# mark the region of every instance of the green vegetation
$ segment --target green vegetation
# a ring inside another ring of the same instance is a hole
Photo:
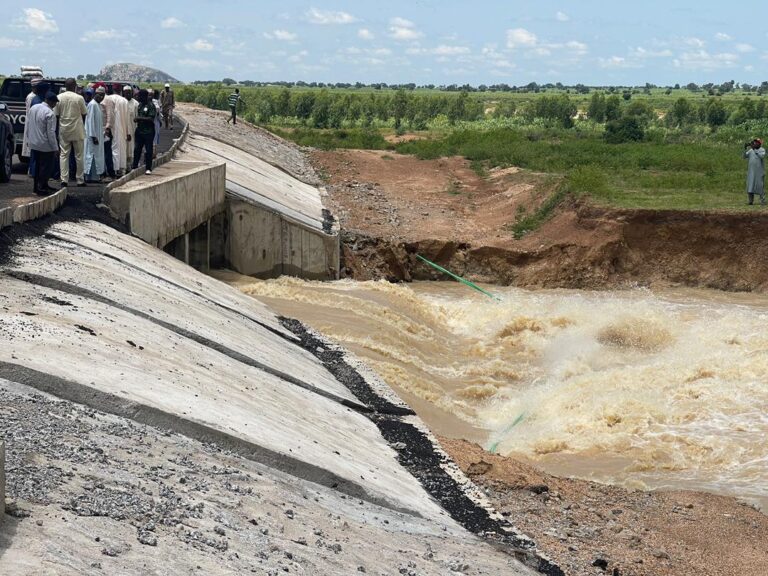
[[[686,209],[742,209],[745,166],[741,156],[744,142],[758,136],[768,136],[768,83],[753,87],[730,82],[720,85],[593,89],[583,86],[568,88],[556,85],[498,88],[447,87],[441,90],[410,86],[338,87],[282,86],[243,87],[246,120],[261,124],[302,145],[325,149],[340,148],[390,149],[424,158],[458,155],[466,157],[481,177],[490,166],[516,166],[553,176],[561,182],[552,197],[542,201],[534,212],[519,213],[514,228],[516,235],[541,223],[565,197],[589,195],[595,202],[622,207]],[[225,110],[230,87],[214,84],[203,86],[177,87],[177,98]],[[417,131],[423,138],[394,145],[387,142],[384,135]]]

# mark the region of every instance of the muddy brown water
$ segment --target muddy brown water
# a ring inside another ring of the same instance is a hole
[[[456,283],[418,282],[407,285],[378,282],[308,282],[287,278],[263,282],[222,270],[214,275],[273,307],[278,313],[299,319],[358,355],[407,401],[436,433],[476,441],[489,450],[530,460],[549,472],[642,489],[671,488],[702,490],[734,496],[768,509],[768,296],[684,289],[655,292],[644,289],[616,291],[531,290],[485,286],[502,299],[497,303]]]

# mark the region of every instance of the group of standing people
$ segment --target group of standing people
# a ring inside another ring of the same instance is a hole
[[[163,91],[140,89],[136,93],[131,85],[124,85],[121,95],[115,94],[111,84],[81,91],[73,78],[66,79],[64,90],[57,95],[41,77],[32,80],[32,91],[27,98],[27,116],[22,154],[30,157],[29,172],[34,179],[34,191],[38,194],[47,194],[57,189],[49,186],[49,180],[60,177],[61,187],[68,186],[72,167],[77,186],[119,178],[131,169],[137,169],[143,152],[146,174],[151,174],[155,146],[159,143],[161,122],[164,118],[166,128],[173,130],[174,95],[168,83]],[[57,151],[59,160],[57,167],[55,161]]]

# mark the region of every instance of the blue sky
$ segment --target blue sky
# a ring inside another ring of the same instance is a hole
[[[41,64],[47,74],[59,76],[95,73],[106,63],[131,62],[157,67],[185,81],[231,77],[240,80],[286,80],[436,84],[516,84],[558,82],[569,84],[659,84],[721,82],[733,79],[754,84],[768,79],[767,4],[756,2],[675,1],[613,2],[582,0],[542,2],[525,1],[389,0],[377,2],[332,0],[309,2],[291,1],[198,0],[146,2],[70,2],[31,0],[30,4],[7,2],[0,28],[0,74],[16,73],[20,64]]]

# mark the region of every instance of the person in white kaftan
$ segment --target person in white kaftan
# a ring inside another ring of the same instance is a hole
[[[747,188],[748,204],[752,205],[754,202],[754,196],[758,195],[761,205],[766,205],[764,185],[765,170],[764,165],[764,159],[766,155],[766,151],[762,146],[762,141],[756,138],[750,143],[745,146],[744,158],[748,160]]]
[[[129,171],[133,161],[133,136],[136,126],[135,120],[139,104],[133,97],[133,88],[129,85],[123,86],[123,95],[126,102],[126,114],[123,118],[123,122],[126,145],[126,166]]]
[[[105,171],[104,160],[104,148],[103,144],[104,132],[103,116],[100,103],[104,96],[103,91],[94,94],[92,89],[86,90],[87,112],[85,123],[85,131],[86,135],[85,144],[85,177],[87,182],[99,182],[101,175]]]
[[[126,134],[124,124],[124,118],[128,115],[127,103],[126,99],[119,95],[115,94],[106,95],[105,101],[111,113],[110,123],[111,121],[110,134],[112,146],[113,167],[118,177],[125,173],[127,163]]]

